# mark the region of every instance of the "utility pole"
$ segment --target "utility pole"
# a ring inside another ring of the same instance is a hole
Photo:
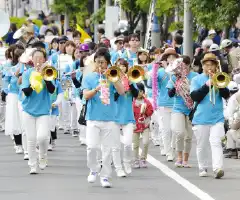
[[[183,46],[183,54],[189,56],[192,60],[193,56],[193,22],[192,13],[190,9],[190,7],[189,0],[184,0],[184,30],[183,39],[184,37]]]
[[[97,28],[98,30],[98,24],[94,24],[94,42],[97,43],[98,41]],[[96,13],[99,8],[99,0],[94,0],[94,13]]]

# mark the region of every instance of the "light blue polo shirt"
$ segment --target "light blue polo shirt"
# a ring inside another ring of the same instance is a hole
[[[41,92],[37,94],[36,91],[33,91],[31,95],[27,97],[28,96],[25,96],[22,102],[22,106],[24,111],[34,117],[38,117],[44,115],[49,115],[50,109],[51,107],[50,94],[47,90],[46,85],[44,81],[42,81],[43,85],[44,86],[42,91]],[[22,88],[28,88],[30,85],[30,80],[29,82],[30,76],[32,71],[34,71],[34,68],[31,68],[29,69],[23,73],[22,80]]]
[[[166,73],[164,68],[160,68],[158,71],[157,79],[158,83],[158,90],[157,103],[159,107],[167,107],[172,108],[174,103],[174,99],[169,97],[168,92],[167,85],[169,80],[169,75]],[[152,87],[152,79],[151,76],[148,80],[148,85]]]
[[[125,50],[123,54],[122,53],[121,58],[123,58],[128,62],[130,67],[132,67],[134,64],[135,61],[137,63],[138,58],[137,60],[137,54],[133,52],[132,52],[129,50]]]
[[[60,82],[57,80],[56,79],[53,83],[55,87],[55,90],[53,94],[50,94],[51,104],[52,105],[56,100],[58,95],[62,93],[63,93],[63,92]],[[57,106],[53,108],[52,106],[51,112],[52,110],[51,115],[55,115],[58,116],[59,114],[59,110],[58,106]]]
[[[197,125],[211,125],[215,124],[219,122],[224,122],[223,108],[223,104],[222,97],[220,96],[218,91],[217,90],[215,94],[216,98],[215,105],[213,105],[210,101],[209,92],[205,97],[199,104],[193,118],[192,124]],[[208,81],[208,79],[210,78],[203,73],[198,75],[192,79],[190,91],[194,91],[200,88]]]
[[[182,113],[188,116],[191,110],[187,107],[183,99],[180,95],[175,94],[174,99],[174,103],[172,111],[176,113]],[[191,81],[194,77],[198,75],[198,73],[194,72],[190,72],[187,76],[188,82],[189,80],[189,85],[191,85]],[[174,81],[175,83],[176,78],[174,75],[172,79],[173,81],[173,82],[171,81],[168,82],[167,88],[172,89],[174,87],[173,83]]]
[[[121,125],[125,125],[131,123],[135,123],[133,108],[132,103],[133,97],[130,91],[124,94],[126,95],[121,95],[118,97],[117,104],[116,115],[117,123]]]
[[[110,83],[109,89],[110,95],[110,103],[109,105],[105,105],[101,102],[100,97],[100,92],[99,92],[90,99],[88,101],[87,107],[86,120],[105,121],[116,121],[116,103],[114,100],[114,86]],[[90,73],[83,78],[82,85],[83,90],[85,89],[90,90],[95,89],[99,84],[100,75],[98,73],[94,72]]]

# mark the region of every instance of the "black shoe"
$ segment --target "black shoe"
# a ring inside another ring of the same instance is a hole
[[[65,133],[63,134],[70,134],[70,131],[68,130],[63,132]]]

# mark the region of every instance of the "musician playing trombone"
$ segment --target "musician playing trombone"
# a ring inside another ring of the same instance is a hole
[[[214,75],[218,72],[219,66],[219,62],[214,54],[210,53],[206,53],[202,61],[203,69],[203,73],[198,75],[192,79],[191,86],[191,96],[193,100],[196,104],[196,110],[193,117],[192,124],[194,125],[193,130],[197,140],[197,155],[199,170],[199,176],[204,177],[208,176],[207,170],[208,166],[208,150],[209,148],[208,143],[210,142],[211,151],[212,155],[212,166],[214,173],[214,177],[218,179],[224,176],[223,165],[223,151],[222,147],[221,138],[225,135],[224,126],[223,103],[222,98],[229,98],[229,89],[225,87],[226,88],[218,88],[214,86]],[[214,96],[216,98],[211,98]],[[227,80],[227,76],[225,79]]]
[[[29,158],[30,174],[36,174],[38,166],[38,161],[36,149],[36,144],[38,141],[39,149],[39,168],[44,169],[47,165],[47,152],[49,140],[49,135],[50,131],[49,124],[49,115],[51,107],[50,94],[54,93],[55,87],[51,81],[47,81],[43,79],[30,81],[34,78],[33,75],[37,73],[42,74],[43,64],[46,60],[46,52],[41,49],[36,49],[32,54],[32,59],[34,67],[29,69],[23,73],[22,80],[22,90],[25,96],[22,102],[23,111],[23,121],[27,137],[27,143]],[[36,78],[41,78],[40,76]]]
[[[114,100],[114,92],[117,91],[120,95],[124,94],[124,88],[120,81],[117,81],[113,83],[106,83],[106,78],[105,74],[110,63],[111,56],[106,48],[100,48],[94,56],[95,71],[86,75],[83,79],[82,87],[83,91],[84,98],[88,101],[87,106],[86,120],[87,120],[86,136],[87,148],[87,164],[90,171],[88,178],[88,183],[94,183],[100,170],[100,166],[97,161],[97,152],[99,148],[101,148],[102,154],[102,168],[100,174],[100,182],[102,186],[107,188],[111,187],[110,179],[112,170],[111,165],[111,150],[115,145],[116,137],[119,137],[120,132],[116,123],[116,103]]]

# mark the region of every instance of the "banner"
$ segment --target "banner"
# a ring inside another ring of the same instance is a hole
[[[91,39],[91,37],[87,34],[89,33],[86,33],[84,29],[82,29],[77,23],[76,27],[77,31],[79,31],[81,33],[81,37],[80,42],[83,43],[85,39]]]

